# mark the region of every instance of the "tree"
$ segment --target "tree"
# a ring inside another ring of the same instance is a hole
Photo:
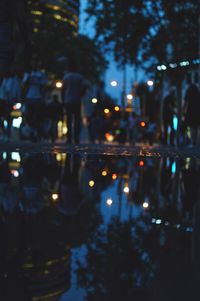
[[[149,28],[151,24],[151,20],[146,12],[147,10],[147,1],[141,0],[137,0],[133,1],[129,0],[118,0],[120,1],[108,0],[105,1],[101,0],[93,0],[89,2],[87,11],[89,15],[96,16],[96,38],[98,38],[99,43],[104,50],[113,51],[115,59],[121,67],[125,64],[130,63],[134,63],[138,61],[138,55],[144,38],[148,32]]]

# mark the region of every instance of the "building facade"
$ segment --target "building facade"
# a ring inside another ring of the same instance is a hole
[[[50,29],[50,24],[54,23],[65,27],[67,31],[74,35],[78,35],[79,17],[79,9],[80,5],[79,0],[42,0],[38,1],[28,0],[28,7],[30,12],[31,18],[31,26],[34,32],[37,32],[45,28]]]

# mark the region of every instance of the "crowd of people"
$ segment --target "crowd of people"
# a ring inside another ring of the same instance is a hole
[[[81,110],[84,101],[91,106],[91,101],[92,95],[97,97],[98,91],[79,73],[75,70],[74,66],[68,66],[68,70],[64,75],[62,82],[62,87],[60,97],[52,83],[50,85],[47,74],[43,71],[39,60],[36,58],[32,60],[31,71],[26,73],[20,77],[14,71],[8,76],[3,78],[0,85],[0,124],[1,136],[5,139],[10,139],[12,131],[12,110],[19,102],[21,105],[22,122],[20,128],[20,138],[25,139],[29,139],[33,141],[50,140],[54,143],[58,137],[58,122],[63,121],[66,116],[67,123],[67,143],[79,143],[83,122]],[[85,140],[95,143],[97,141],[102,142],[106,140],[106,133],[111,135],[107,140],[122,143],[128,142],[132,144],[147,140],[152,144],[157,138],[157,142],[161,142],[165,145],[175,145],[179,144],[198,145],[198,130],[200,123],[199,110],[200,112],[200,94],[198,88],[195,84],[190,84],[186,92],[184,101],[182,118],[180,123],[178,111],[178,102],[176,96],[176,91],[174,87],[170,88],[168,93],[163,100],[159,100],[162,109],[155,114],[159,115],[162,111],[162,121],[161,132],[159,135],[159,124],[148,115],[139,115],[134,112],[126,112],[118,107],[119,112],[105,116],[103,109],[101,107],[93,105],[93,109],[86,113],[87,120],[88,136]],[[179,143],[176,136],[179,135]]]
[[[163,122],[163,142],[166,146],[167,144],[174,145],[178,144],[177,138],[178,138],[176,133],[179,127],[179,144],[194,146],[198,144],[198,135],[200,123],[200,93],[198,88],[196,84],[192,83],[188,85],[184,98],[184,102],[181,115],[178,111],[178,101],[176,95],[176,90],[172,87],[169,92],[164,99],[163,106],[163,114],[162,118]]]

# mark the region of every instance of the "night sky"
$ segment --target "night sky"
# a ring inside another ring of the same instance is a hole
[[[120,100],[119,100],[121,93],[122,86],[123,76],[122,72],[118,70],[117,69],[116,65],[113,59],[109,57],[109,61],[111,62],[108,70],[105,75],[106,89],[106,91],[120,103]],[[81,0],[81,4],[80,23],[80,33],[87,35],[90,37],[93,37],[95,33],[93,23],[94,25],[94,21],[91,20],[91,21],[87,23],[84,21],[87,13],[83,12],[87,5],[87,0]],[[134,75],[134,69],[132,66],[128,66],[127,71],[127,93],[131,92],[131,86],[134,80],[135,80]],[[113,81],[111,80],[116,80],[119,82],[119,86],[116,88],[112,88],[110,85],[110,81]],[[140,72],[138,74],[138,80],[140,80],[144,73]]]

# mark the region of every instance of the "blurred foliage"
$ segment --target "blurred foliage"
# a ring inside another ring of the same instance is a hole
[[[88,78],[92,82],[99,82],[106,67],[107,63],[103,55],[95,41],[87,37],[88,36],[79,35],[76,28],[71,25],[70,23],[55,19],[51,11],[45,5],[43,1],[28,1],[28,15],[27,17],[29,25],[29,33],[32,44],[32,56],[38,58],[41,62],[44,69],[55,77],[62,77],[65,70],[67,69],[68,65],[74,64],[80,72]],[[17,60],[16,64],[19,70],[23,60],[21,53],[17,53]],[[41,15],[33,14],[32,12],[41,12]],[[21,47],[19,42],[19,48]]]
[[[174,61],[194,58],[198,56],[198,36],[199,6],[198,1],[188,0],[184,1],[180,0],[170,1],[160,0],[156,1],[134,0],[89,0],[87,11],[90,17],[96,16],[96,34],[100,45],[103,45],[105,50],[113,52],[116,60],[120,65],[127,63],[132,63],[136,64],[140,62],[146,63],[149,59],[152,63],[159,62]]]

